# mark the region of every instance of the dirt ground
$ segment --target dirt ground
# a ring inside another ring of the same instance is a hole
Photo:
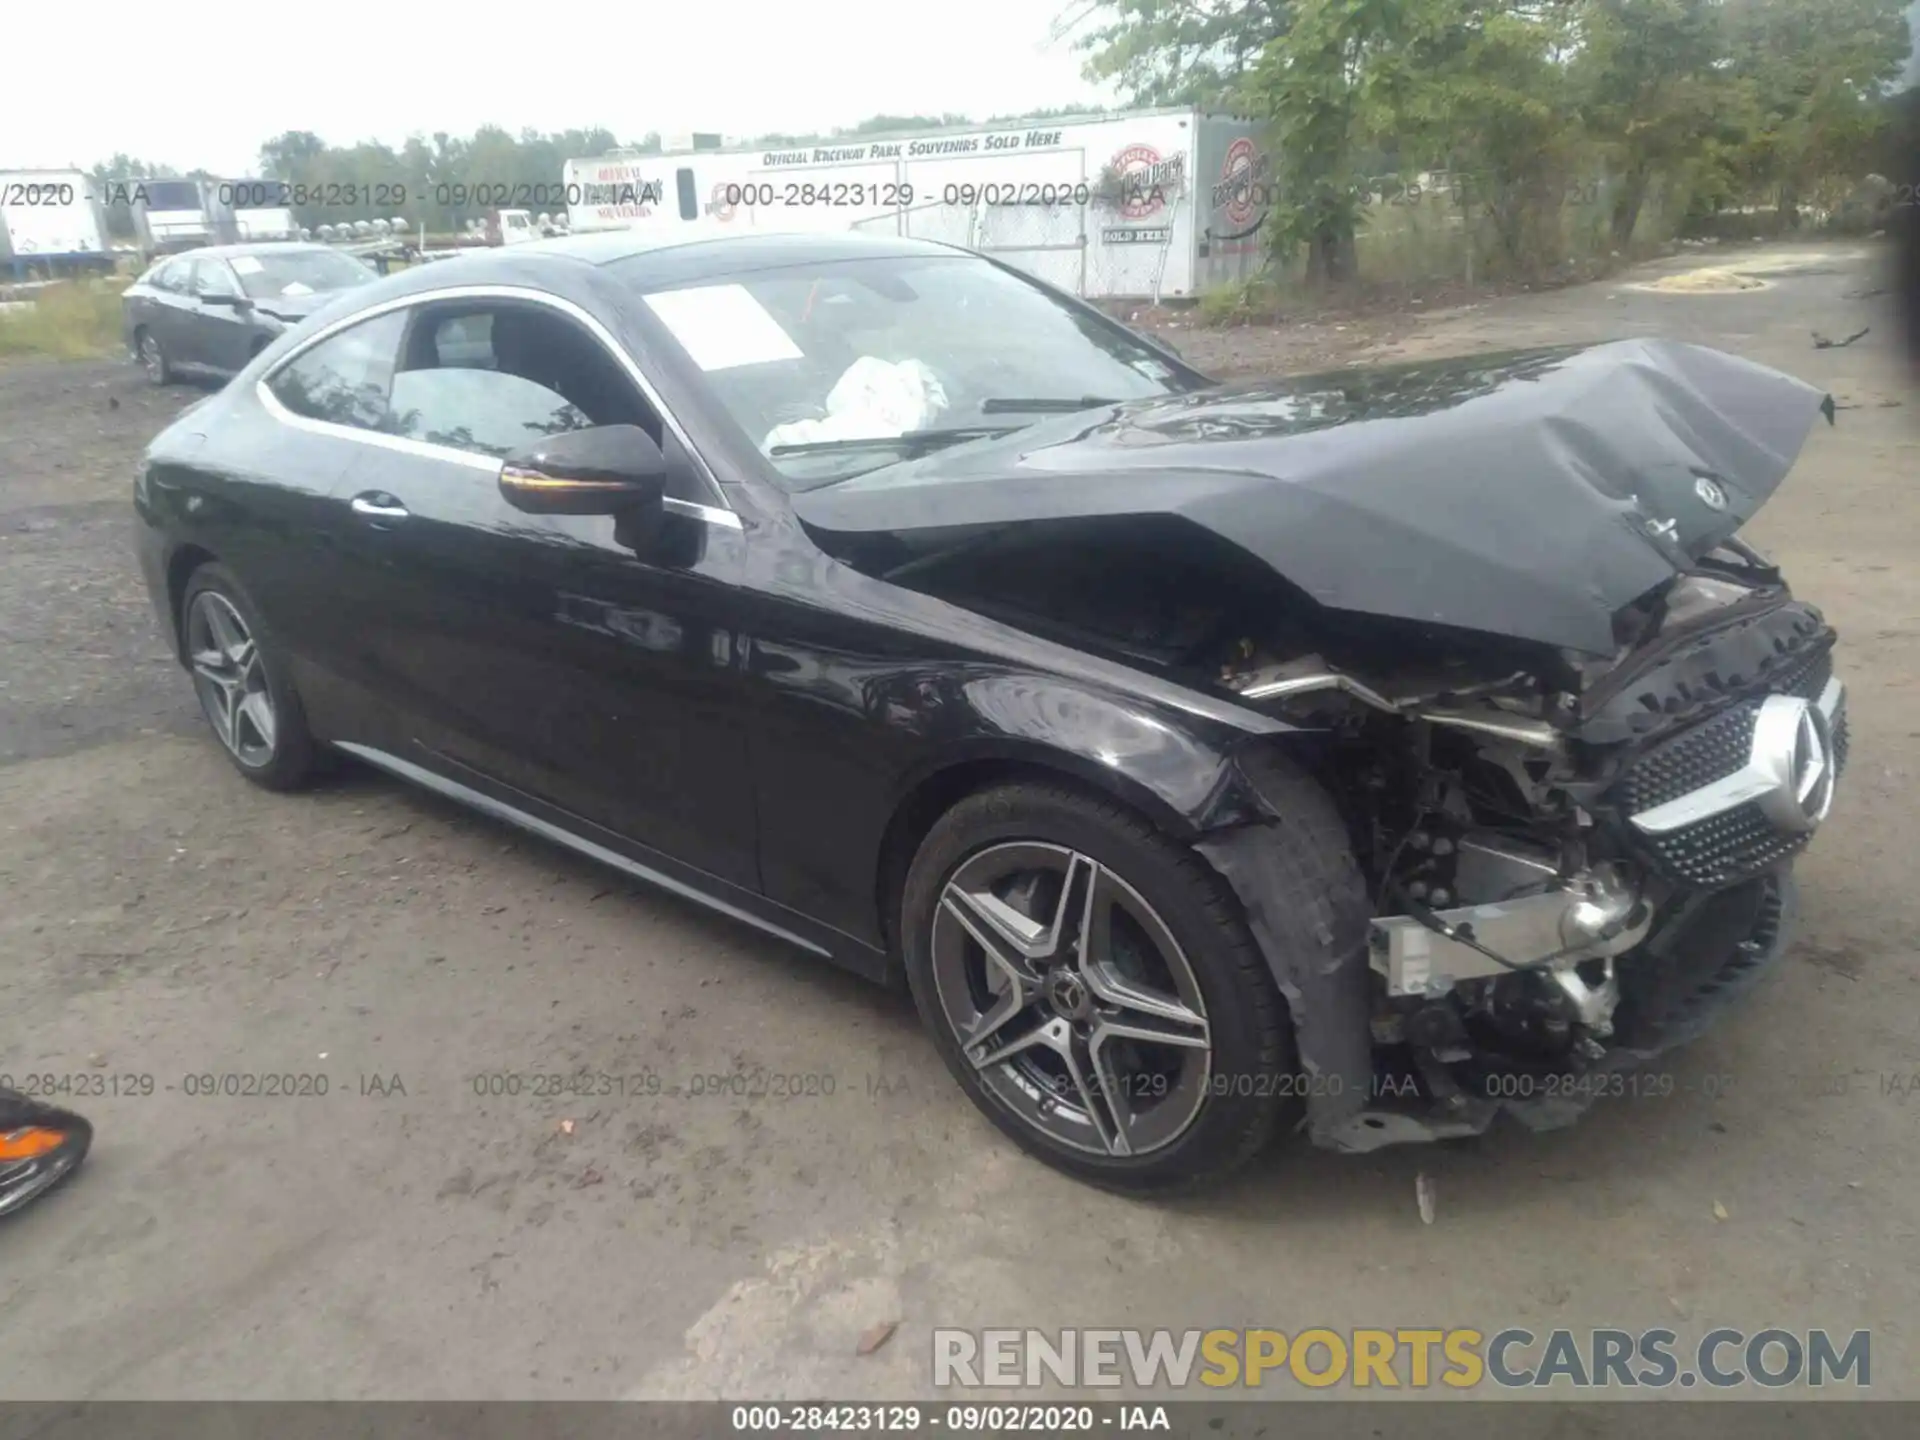
[[[1218,1195],[1163,1205],[1131,1203],[1080,1187],[1019,1156],[960,1098],[905,1005],[744,930],[394,783],[354,774],[309,797],[274,797],[242,783],[200,729],[186,681],[165,656],[130,557],[129,487],[140,446],[194,391],[149,391],[128,364],[9,365],[0,381],[0,1072],[89,1076],[100,1140],[77,1184],[0,1232],[0,1398],[908,1396],[927,1392],[931,1326],[1668,1326],[1692,1338],[1717,1325],[1873,1330],[1873,1394],[1919,1398],[1920,986],[1914,778],[1920,759],[1920,388],[1899,366],[1873,252],[1831,247],[1739,254],[1765,287],[1724,294],[1644,291],[1633,284],[1707,262],[1685,255],[1616,282],[1337,327],[1170,332],[1193,360],[1227,374],[1656,332],[1721,345],[1830,388],[1843,408],[1750,532],[1841,628],[1856,748],[1835,815],[1803,863],[1803,933],[1781,973],[1709,1036],[1673,1058],[1671,1098],[1605,1103],[1574,1130],[1341,1158],[1287,1146]],[[587,1099],[530,1094],[535,1073],[656,1075],[667,1092]],[[831,1095],[755,1100],[698,1077],[758,1072],[833,1078]],[[325,1077],[326,1094],[271,1098],[192,1094],[249,1074]],[[891,1319],[900,1330],[872,1355],[855,1353],[861,1332]],[[1435,1182],[1435,1222],[1422,1225],[1414,1195],[1422,1171]],[[1872,324],[1853,346],[1816,350],[1810,331],[1839,338]]]

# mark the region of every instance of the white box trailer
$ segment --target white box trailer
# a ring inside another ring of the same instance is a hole
[[[111,270],[113,262],[105,216],[87,176],[80,171],[0,171],[0,258],[16,276],[32,268],[53,271]]]
[[[567,162],[563,176],[572,231],[663,228],[704,221],[771,230],[853,229],[934,239],[976,248],[1086,298],[1185,298],[1254,273],[1265,259],[1263,227],[1271,206],[1271,166],[1255,124],[1190,108],[1164,108],[1003,126],[851,138],[784,150],[734,148],[651,155],[626,153]]]
[[[238,243],[269,240],[290,240],[299,238],[300,227],[290,206],[286,204],[288,187],[276,181],[249,177],[218,181],[212,187],[210,210],[214,233],[220,243]]]

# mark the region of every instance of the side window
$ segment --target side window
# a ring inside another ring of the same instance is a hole
[[[241,293],[226,265],[223,261],[203,259],[195,262],[193,276],[193,292],[199,295],[227,295],[236,296]]]
[[[424,306],[408,337],[404,362],[392,385],[392,434],[501,458],[547,435],[604,425],[635,424],[660,439],[661,426],[623,368],[592,334],[563,314],[538,304],[470,303]]]
[[[279,402],[296,415],[367,430],[392,431],[390,399],[406,317],[405,310],[396,310],[355,325],[310,348],[276,372],[266,383]]]
[[[191,262],[180,260],[171,260],[162,264],[152,272],[149,282],[154,288],[173,293],[183,293],[186,289],[186,279]]]
[[[433,355],[440,366],[490,370],[496,368],[491,335],[491,313],[482,312],[454,316],[434,322],[430,319],[422,324],[418,333],[430,337]]]
[[[547,435],[592,427],[589,418],[561,395],[529,379],[496,370],[452,367],[403,371],[393,378],[390,434],[501,458]]]

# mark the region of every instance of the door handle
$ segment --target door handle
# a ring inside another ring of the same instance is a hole
[[[355,496],[351,501],[351,509],[355,515],[375,521],[397,521],[409,518],[409,510],[390,496],[376,493]]]

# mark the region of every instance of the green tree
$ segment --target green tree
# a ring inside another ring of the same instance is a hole
[[[259,163],[262,177],[291,183],[303,177],[308,166],[327,152],[329,147],[314,132],[290,130],[264,143],[259,150]]]
[[[968,116],[952,112],[939,115],[896,116],[883,114],[870,117],[843,131],[836,131],[835,134],[861,135],[972,126],[974,122]]]
[[[1630,242],[1651,187],[1661,177],[1675,183],[1718,171],[1742,137],[1747,94],[1730,72],[1721,0],[1588,0],[1579,14],[1583,44],[1575,65],[1575,83],[1589,134],[1596,140],[1618,179],[1608,219],[1611,243],[1622,250]]]
[[[1257,114],[1273,125],[1274,182],[1278,196],[1271,233],[1275,248],[1283,254],[1305,246],[1309,281],[1340,282],[1355,277],[1355,238],[1366,199],[1356,161],[1366,136],[1371,88],[1379,81],[1371,54],[1386,45],[1400,22],[1405,0],[1303,0],[1292,10],[1290,26],[1267,41],[1237,94]]]
[[[1905,0],[1725,0],[1731,73],[1745,85],[1752,113],[1751,129],[1740,149],[1739,161],[1749,182],[1773,190],[1782,223],[1796,224],[1801,205],[1830,182],[1848,183],[1859,177],[1892,115],[1887,93],[1912,51],[1912,37],[1904,14]]]
[[[1236,99],[1271,43],[1286,32],[1296,7],[1292,0],[1096,0],[1084,16],[1100,15],[1100,23],[1075,39],[1074,47],[1089,54],[1083,71],[1090,80],[1118,84],[1132,105],[1196,104],[1217,109]]]
[[[1502,268],[1526,272],[1560,252],[1559,219],[1568,181],[1577,165],[1583,134],[1568,80],[1568,60],[1575,34],[1568,7],[1553,3],[1483,3],[1479,0],[1406,0],[1396,41],[1379,59],[1377,79],[1369,89],[1369,121],[1377,134],[1393,134],[1430,163],[1443,163],[1463,175],[1463,206],[1478,209],[1491,223]]]

